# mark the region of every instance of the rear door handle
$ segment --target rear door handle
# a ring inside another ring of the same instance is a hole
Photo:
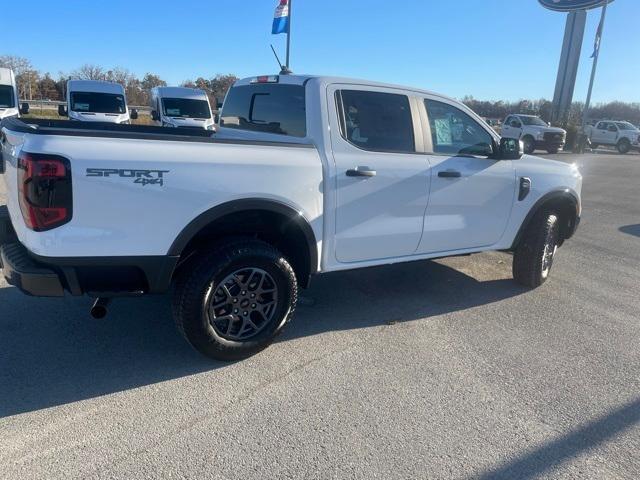
[[[348,177],[372,177],[377,175],[377,171],[369,167],[363,166],[359,166],[354,169],[350,169],[345,172]]]
[[[438,177],[445,178],[460,178],[461,176],[461,172],[457,171],[442,171],[438,172]]]

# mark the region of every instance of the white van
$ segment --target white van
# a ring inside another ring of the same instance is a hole
[[[202,128],[208,130],[215,130],[214,121],[208,97],[204,90],[180,87],[156,87],[151,90],[150,103],[152,119],[159,125],[167,127]]]
[[[27,115],[29,108],[28,103],[24,103],[21,108],[19,105],[18,94],[15,76],[13,71],[8,68],[0,68],[0,119],[11,117],[19,117],[21,113]]]
[[[69,80],[67,84],[66,105],[60,105],[58,110],[59,116],[68,116],[70,120],[90,122],[104,122],[122,124],[129,124],[131,119],[137,119],[138,115],[135,109],[129,111],[123,86],[117,83],[91,80]]]

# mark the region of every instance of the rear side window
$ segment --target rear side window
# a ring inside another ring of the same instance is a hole
[[[219,125],[229,128],[300,137],[306,137],[305,87],[297,85],[269,84],[258,84],[254,85],[235,87],[230,90],[226,97]]]
[[[415,145],[412,118],[408,97],[404,95],[376,92],[352,90],[342,90],[337,93],[338,103],[340,107],[342,136],[352,144],[364,150],[390,152],[415,153]]]

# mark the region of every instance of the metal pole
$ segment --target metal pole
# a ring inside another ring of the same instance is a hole
[[[289,0],[288,5],[288,14],[289,18],[288,19],[287,40],[286,61],[286,69],[290,72],[290,39],[291,35],[292,15],[292,1],[294,0]]]
[[[586,100],[584,108],[582,126],[582,133],[584,136],[584,133],[588,117],[592,93],[595,77],[599,55],[602,42],[603,33],[607,7],[609,2],[607,1],[604,5],[602,10],[601,19],[599,25],[599,33],[600,37],[597,49],[595,52],[592,69],[588,91]]]

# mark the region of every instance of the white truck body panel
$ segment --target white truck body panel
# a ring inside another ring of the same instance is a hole
[[[25,228],[17,201],[15,160],[7,165],[8,206],[19,239],[31,252],[46,257],[164,256],[182,229],[201,213],[217,205],[243,198],[271,199],[293,207],[310,224],[317,239],[319,271],[333,271],[488,250],[509,249],[532,206],[547,193],[567,190],[579,200],[582,180],[575,166],[525,155],[519,160],[493,160],[486,157],[434,154],[425,98],[452,105],[475,121],[497,143],[500,137],[468,108],[454,100],[426,91],[355,80],[326,77],[281,76],[280,84],[304,85],[306,96],[306,136],[301,138],[221,127],[215,138],[232,142],[219,143],[78,136],[32,135],[8,131],[4,152],[14,159],[22,149],[32,153],[51,153],[65,156],[72,163],[74,215],[70,223],[50,231],[38,233]],[[336,90],[347,89],[407,95],[410,101],[416,148],[416,153],[371,152],[356,148],[341,136],[335,94]],[[138,169],[165,170],[163,185],[137,186],[130,177],[88,178],[87,168]],[[378,172],[370,178],[347,177],[344,171],[367,165]],[[530,177],[532,189],[523,201],[516,199],[519,178]],[[460,178],[440,178],[439,172],[452,169],[459,171]],[[234,144],[233,139],[256,141],[256,145]],[[251,85],[251,78],[239,81],[234,87]],[[259,143],[283,141],[286,145]]]
[[[585,129],[585,133],[589,138],[592,144],[612,146],[617,146],[622,140],[627,140],[632,147],[637,149],[640,145],[640,130],[627,122],[610,121],[599,121],[593,126],[587,125]]]

